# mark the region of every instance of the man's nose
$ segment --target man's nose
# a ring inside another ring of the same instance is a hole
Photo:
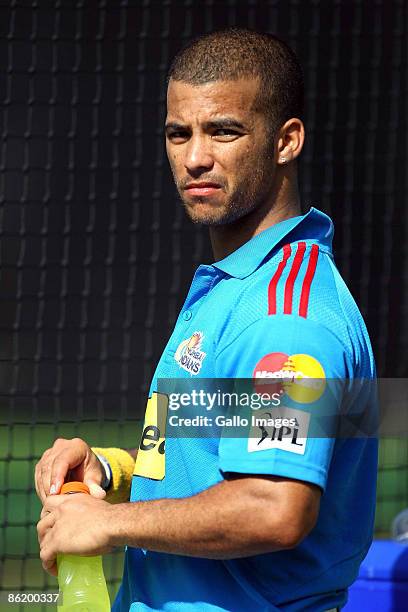
[[[198,136],[191,137],[186,147],[184,164],[186,169],[191,173],[197,172],[202,169],[206,170],[211,169],[214,163],[213,157],[211,151],[210,143],[208,142],[208,138],[204,135],[196,135]]]

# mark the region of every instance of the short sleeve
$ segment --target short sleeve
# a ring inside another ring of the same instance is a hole
[[[330,330],[314,321],[290,314],[266,317],[253,323],[240,333],[232,343],[222,348],[216,356],[217,378],[252,379],[252,390],[260,395],[265,391],[276,400],[272,408],[251,410],[247,435],[234,438],[222,434],[219,446],[219,469],[223,472],[230,472],[271,475],[302,480],[313,483],[324,489],[326,482],[335,439],[333,422],[340,409],[346,382],[353,377],[352,347],[346,345]]]

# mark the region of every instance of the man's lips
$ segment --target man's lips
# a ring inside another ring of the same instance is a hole
[[[203,196],[210,195],[214,194],[217,190],[221,189],[221,185],[216,183],[208,182],[203,182],[201,183],[191,183],[186,186],[185,189],[190,195]]]

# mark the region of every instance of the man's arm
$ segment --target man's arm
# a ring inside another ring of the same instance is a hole
[[[122,504],[117,507],[117,513],[111,527],[111,542],[113,546],[129,545],[156,551],[211,558],[234,558],[293,548],[300,543],[315,525],[319,510],[321,492],[318,486],[299,481],[270,477],[237,475],[189,498],[158,500],[133,504]]]
[[[38,531],[43,567],[54,574],[56,554],[100,554],[118,546],[127,545],[162,552],[217,559],[236,558],[293,548],[308,534],[315,524],[318,516],[321,492],[316,485],[289,479],[251,475],[231,477],[192,497],[179,499],[166,499],[110,505],[103,501],[84,495],[49,497],[45,503]]]

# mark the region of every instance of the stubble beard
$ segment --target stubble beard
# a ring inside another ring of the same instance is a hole
[[[269,192],[269,184],[267,168],[261,169],[257,168],[252,175],[252,180],[238,186],[227,200],[222,207],[216,206],[212,208],[207,198],[196,198],[193,206],[183,198],[182,191],[178,189],[179,196],[184,207],[187,215],[194,224],[202,225],[208,227],[214,227],[232,224],[251,213],[262,205],[266,198]],[[206,205],[207,209],[205,213],[196,211],[197,205]]]

